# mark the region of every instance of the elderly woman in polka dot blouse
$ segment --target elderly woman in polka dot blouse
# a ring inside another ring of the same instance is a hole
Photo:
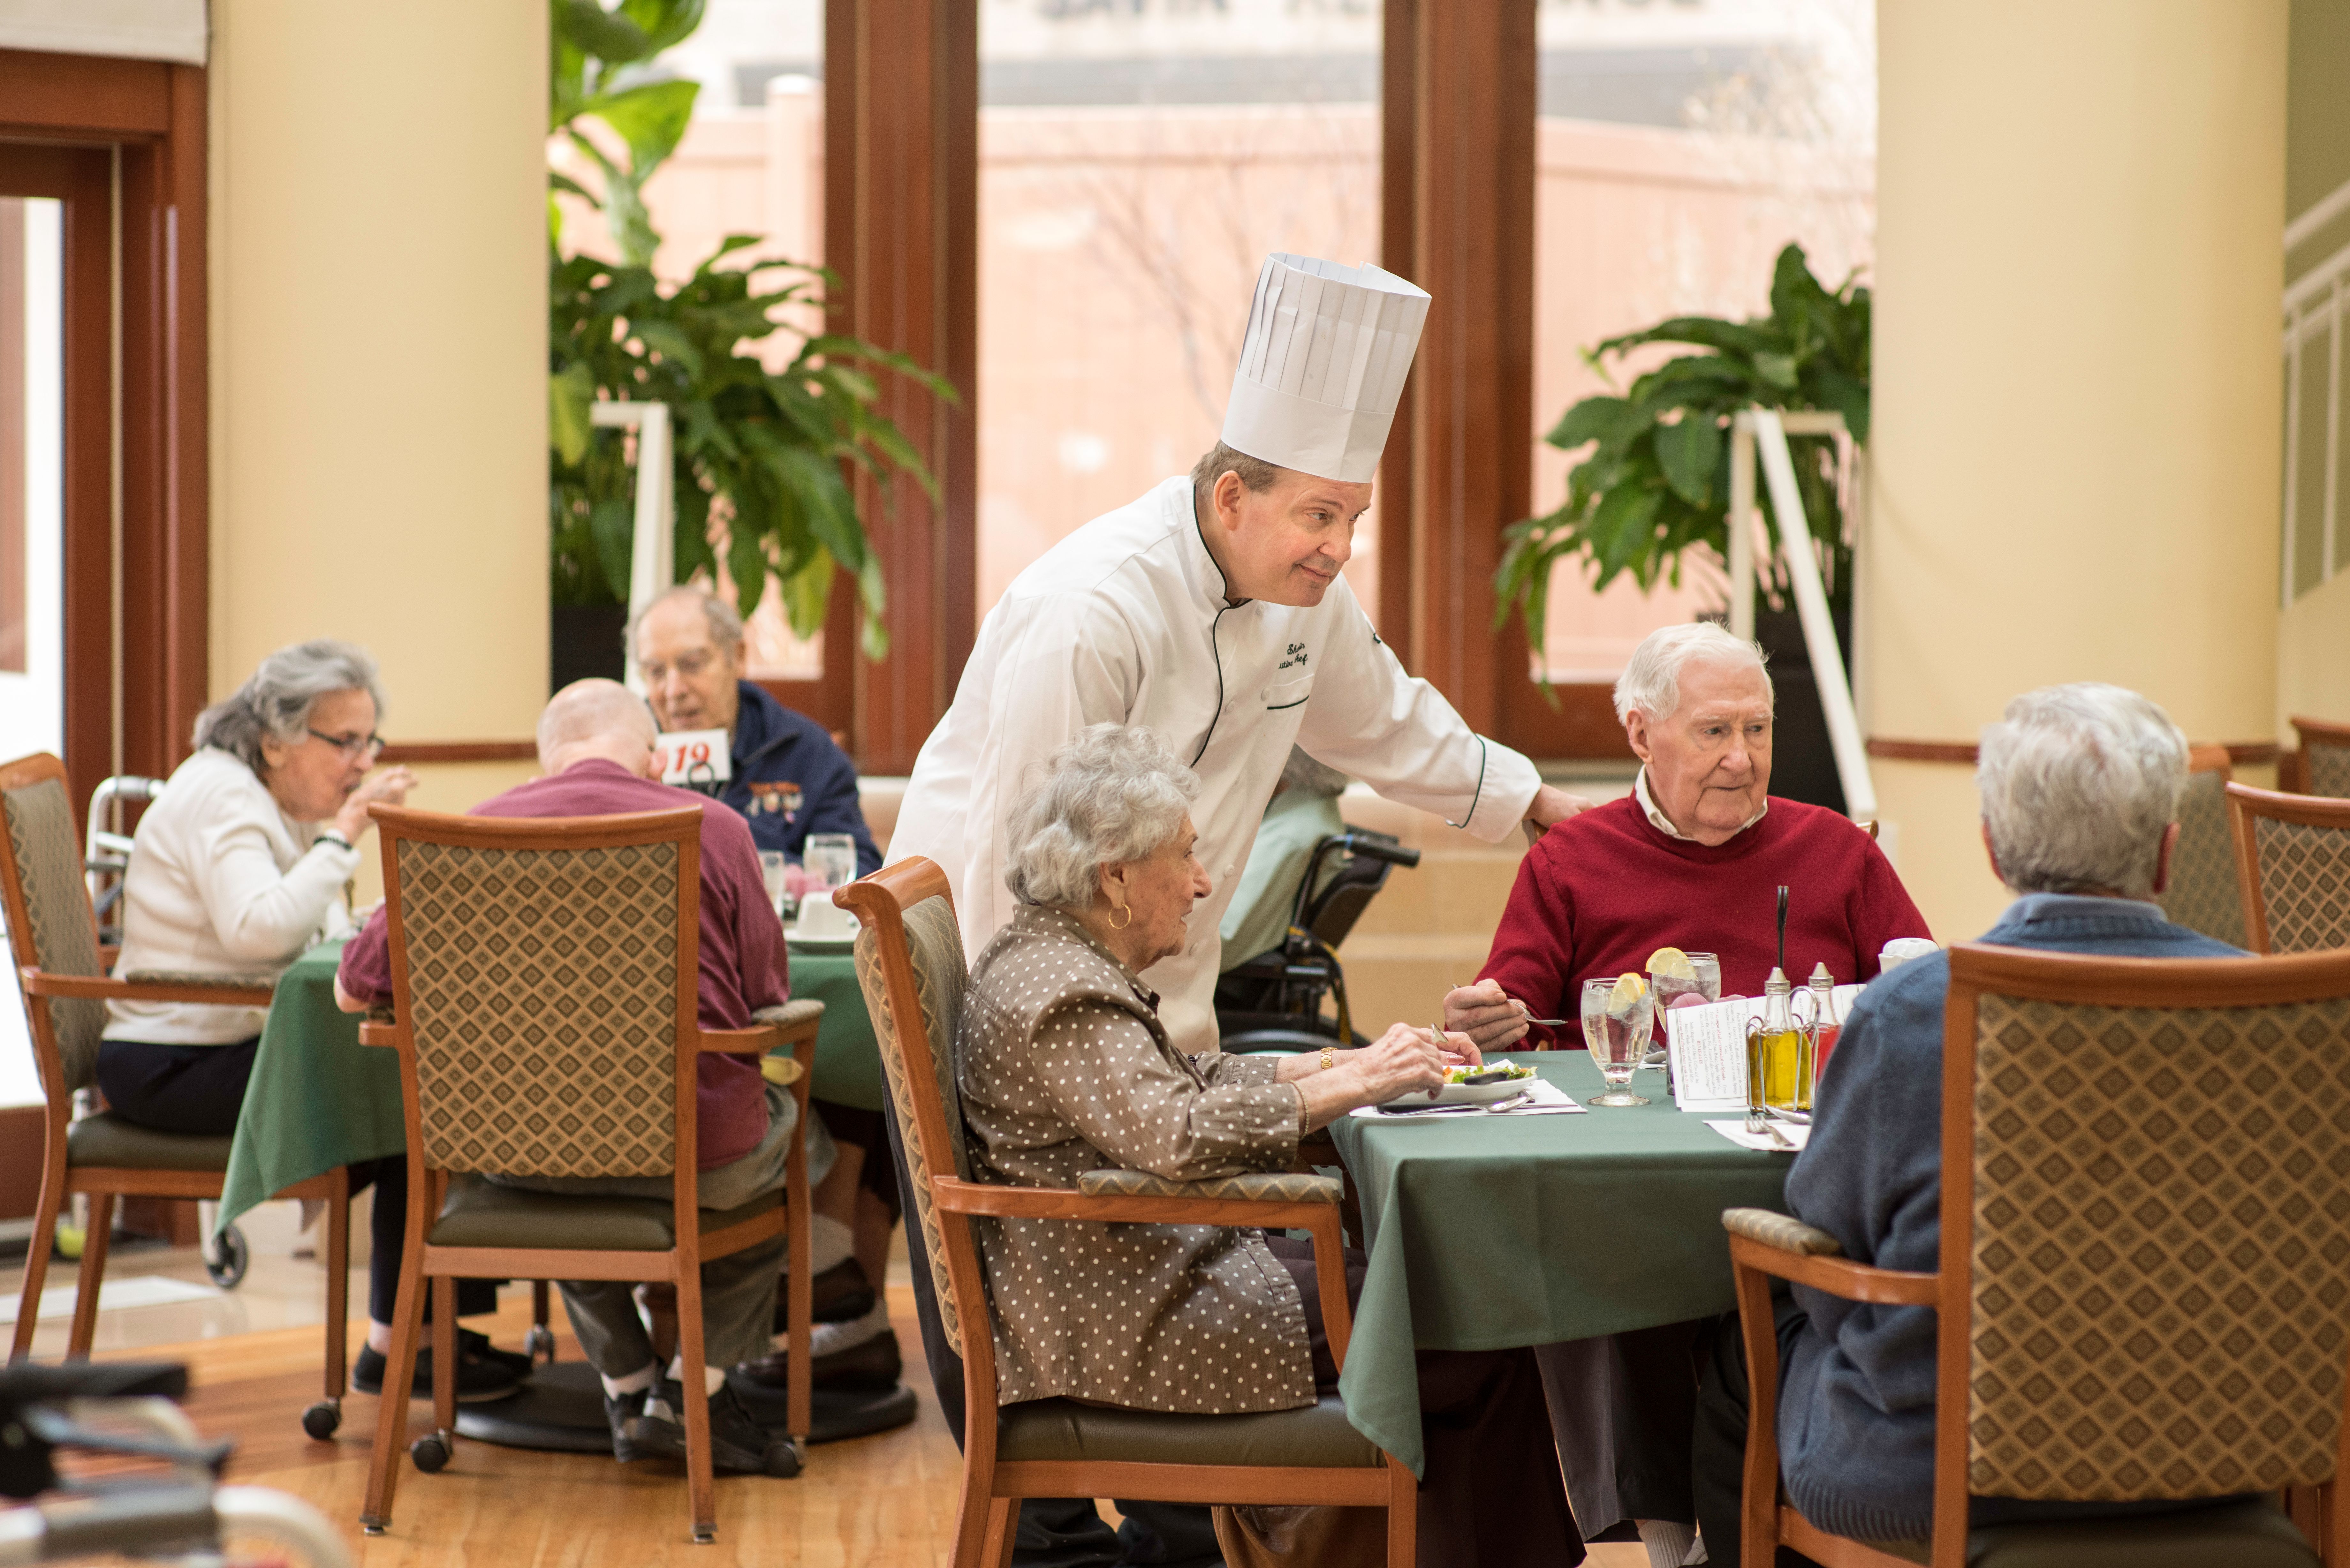
[[[971,970],[956,1058],[978,1179],[1014,1185],[1070,1187],[1083,1172],[1118,1166],[1184,1180],[1291,1168],[1302,1136],[1351,1109],[1438,1084],[1447,1064],[1476,1054],[1469,1039],[1398,1025],[1369,1047],[1284,1057],[1183,1054],[1170,1044],[1142,972],[1185,946],[1187,915],[1210,890],[1187,810],[1199,782],[1156,734],[1140,727],[1097,724],[1050,759],[1008,823],[1006,883],[1021,906]],[[1057,1397],[1170,1412],[1239,1413],[1303,1407],[1336,1387],[1305,1246],[1233,1228],[984,1219],[977,1222],[994,1315],[1002,1403]],[[1425,1566],[1575,1561],[1577,1543],[1530,1352],[1422,1353],[1419,1378],[1429,1459],[1419,1531]]]

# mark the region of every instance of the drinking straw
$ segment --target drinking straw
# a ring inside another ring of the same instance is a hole
[[[1783,974],[1785,968],[1784,940],[1788,911],[1789,888],[1785,885],[1780,885],[1777,888],[1777,968]]]

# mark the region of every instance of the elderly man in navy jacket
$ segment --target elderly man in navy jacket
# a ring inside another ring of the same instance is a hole
[[[2137,693],[2095,682],[2037,690],[2017,698],[1982,735],[1978,776],[1985,842],[1995,871],[2018,898],[1979,940],[2042,950],[2180,959],[2241,955],[2234,949],[2170,922],[2152,898],[2167,883],[2187,762],[2186,740],[2159,707]],[[1862,1305],[1797,1285],[1778,1300],[1783,1378],[1776,1417],[1786,1495],[1811,1521],[1835,1533],[1872,1540],[1922,1540],[1931,1531],[1937,1331],[1931,1309]],[[1837,1237],[1847,1258],[1879,1268],[1930,1272],[1939,1266],[1941,1056],[1949,961],[1939,953],[1904,965],[1870,985],[1844,1030],[1820,1088],[1814,1133],[1786,1180],[1786,1204],[1796,1217]],[[1694,1448],[1698,1514],[1711,1564],[1736,1568],[1741,1471],[1747,1418],[1744,1362],[1734,1318],[1725,1319],[1705,1358]],[[2199,1504],[2065,1504],[1976,1497],[1970,1511],[1974,1525],[2158,1511]]]
[[[809,834],[849,834],[856,841],[858,876],[879,869],[881,859],[862,815],[854,765],[821,726],[782,704],[743,675],[743,623],[735,609],[704,587],[682,585],[659,597],[639,614],[629,629],[629,647],[663,732],[723,728],[729,732],[733,774],[715,793],[747,819],[760,851],[779,851],[796,863]]]

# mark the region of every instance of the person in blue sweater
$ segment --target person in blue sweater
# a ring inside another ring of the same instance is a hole
[[[759,850],[780,852],[797,864],[809,834],[849,834],[856,841],[858,877],[879,868],[881,858],[862,815],[856,771],[850,760],[818,723],[787,708],[743,675],[743,624],[735,608],[700,585],[673,587],[649,604],[629,629],[629,646],[660,727],[665,732],[723,728],[729,732],[733,776],[702,788],[746,817]]]
[[[1996,874],[2017,898],[1981,941],[2048,950],[2185,959],[2240,955],[2239,950],[2168,921],[2151,898],[2167,885],[2188,754],[2184,737],[2161,709],[2137,692],[2084,682],[2020,695],[1981,736],[1978,774],[1984,839]],[[1838,1534],[1875,1541],[1924,1540],[1932,1529],[1937,1320],[1931,1309],[1863,1305],[1796,1285],[1777,1299],[1782,1375],[1777,1426],[1787,1499],[1817,1526]],[[1868,987],[1844,1028],[1818,1093],[1813,1136],[1788,1176],[1784,1195],[1793,1215],[1837,1237],[1847,1258],[1879,1268],[1931,1272],[1939,1267],[1941,1050],[1950,962],[1939,953],[1904,964]],[[1692,1459],[1702,1545],[1715,1568],[1735,1568],[1748,1383],[1736,1317],[1729,1317],[1704,1351]],[[2067,1504],[1976,1497],[1969,1513],[1974,1526],[2204,1506],[2208,1503]]]

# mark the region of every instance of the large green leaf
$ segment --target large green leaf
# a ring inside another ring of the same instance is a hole
[[[1547,443],[1562,450],[1571,450],[1610,434],[1630,406],[1624,398],[1604,395],[1586,397],[1571,407],[1544,438]]]
[[[645,84],[590,98],[579,110],[601,119],[621,136],[630,153],[630,177],[639,186],[673,151],[689,125],[700,84],[690,80],[671,80]]]
[[[651,44],[644,30],[629,16],[607,11],[594,0],[553,0],[551,20],[555,36],[588,56],[610,62],[627,62],[640,59],[651,52]]]
[[[619,10],[639,26],[648,38],[649,53],[656,54],[678,43],[696,30],[704,18],[705,0],[622,0]]]
[[[590,514],[589,525],[598,561],[612,595],[619,602],[627,603],[630,585],[634,521],[633,499],[616,495],[597,502]]]
[[[595,390],[591,373],[585,363],[575,361],[549,379],[549,419],[550,441],[562,462],[574,466],[584,459],[592,432],[590,416]]]
[[[1713,477],[1722,445],[1720,430],[1711,415],[1692,413],[1671,424],[1659,427],[1654,440],[1658,461],[1671,489],[1693,506],[1706,506],[1711,501]]]

